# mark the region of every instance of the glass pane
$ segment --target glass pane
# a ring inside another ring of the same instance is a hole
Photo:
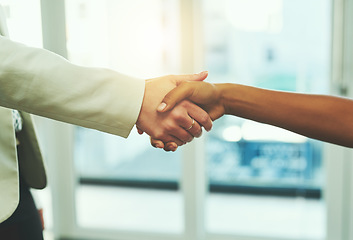
[[[163,232],[183,232],[183,216],[182,197],[179,190],[179,182],[181,171],[180,152],[168,153],[151,147],[147,136],[139,136],[135,128],[127,140],[119,137],[82,128],[75,128],[75,147],[74,158],[79,184],[76,193],[77,223],[82,227]],[[124,73],[146,79],[178,71],[179,48],[178,2],[174,0],[71,0],[66,2],[68,37],[67,41],[70,60],[79,64],[89,66],[101,66],[111,68]]]
[[[23,43],[30,46],[38,47],[42,47],[42,34],[41,15],[40,0],[31,0],[27,1],[17,0],[0,0],[0,4],[1,4],[5,13],[7,20],[7,24],[11,40]],[[26,22],[26,24],[23,23]]]
[[[321,143],[279,128],[229,116],[216,121],[212,132],[208,134],[206,149],[208,158],[209,194],[207,199],[206,216],[206,224],[208,232],[241,235],[304,239],[325,239],[325,204],[322,198],[324,180]],[[210,77],[220,82],[234,82],[269,89],[310,93],[328,93],[330,61],[330,18],[331,6],[329,0],[204,0],[204,22],[206,67],[210,72]]]

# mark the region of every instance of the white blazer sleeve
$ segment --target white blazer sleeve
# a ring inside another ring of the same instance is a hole
[[[124,137],[128,136],[138,117],[143,99],[145,84],[144,80],[132,78],[108,69],[83,67],[72,64],[63,58],[46,50],[28,47],[0,36],[0,106],[22,110],[34,114],[73,124],[95,129]]]

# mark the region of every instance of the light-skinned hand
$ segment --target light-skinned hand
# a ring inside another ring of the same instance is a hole
[[[208,132],[212,127],[212,122],[206,111],[189,101],[180,101],[171,111],[157,112],[157,108],[167,93],[183,82],[199,82],[204,80],[208,74],[207,72],[202,72],[198,74],[184,75],[170,75],[162,77],[146,80],[145,94],[140,114],[136,123],[139,133],[146,132],[153,139],[159,139],[162,143],[173,142],[177,147],[189,142],[195,137],[199,137],[202,131],[200,127],[204,127]],[[165,146],[157,143],[153,146],[162,148]],[[192,124],[193,126],[191,129],[187,130]]]

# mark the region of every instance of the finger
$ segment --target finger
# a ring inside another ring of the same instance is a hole
[[[137,127],[136,127],[138,134],[142,135],[144,132],[144,131]]]
[[[177,150],[178,146],[176,143],[172,142],[169,142],[165,144],[164,149],[166,151],[173,151],[173,152]]]
[[[202,135],[202,131],[201,127],[197,121],[191,117],[190,118],[187,124],[184,124],[182,127],[189,132],[192,136],[196,137],[200,137]]]
[[[181,83],[181,82],[190,81],[202,81],[206,79],[208,75],[208,71],[204,71],[197,74],[193,74],[179,75],[174,75],[175,81],[175,82],[177,85]]]
[[[163,142],[163,141],[157,139],[151,138],[150,137],[151,144],[153,147],[158,148],[164,148],[165,146]]]
[[[197,138],[201,137],[202,133],[202,129],[200,125],[196,120],[195,123],[192,128],[188,130],[192,136],[193,136]]]
[[[192,104],[191,104],[188,110],[188,112],[189,116],[197,121],[200,125],[204,127],[206,131],[210,131],[212,129],[213,123],[210,116],[209,116],[207,112],[206,112],[201,108],[196,105]]]
[[[175,142],[180,146],[184,144],[185,143],[189,142],[193,140],[194,136],[193,136],[184,128],[180,126],[177,126],[171,133],[172,135],[180,141],[182,142],[173,141]],[[173,142],[171,141],[166,141],[162,140],[165,142]]]
[[[189,116],[188,112],[193,110],[195,108],[191,108],[191,104],[192,105],[196,108],[200,108],[198,106],[188,101],[183,101],[183,102],[176,106],[170,114],[172,115],[178,125],[190,133],[193,137],[197,137],[201,136],[202,132],[202,129],[198,122],[193,119],[193,118]],[[208,116],[206,112],[205,113],[206,117]]]
[[[165,112],[170,110],[171,109],[178,103],[179,103],[185,99],[187,99],[193,95],[194,89],[192,84],[189,84],[186,82],[171,90],[164,98],[159,106],[158,105],[157,111],[161,112]]]
[[[174,132],[173,134],[175,135],[162,136],[164,137],[156,138],[165,143],[170,142],[175,142],[178,146],[182,146],[185,142],[185,141],[181,139],[186,138],[188,138],[189,137],[185,134],[188,134],[185,130],[180,127],[181,128],[172,132]],[[185,133],[182,132],[184,131]]]

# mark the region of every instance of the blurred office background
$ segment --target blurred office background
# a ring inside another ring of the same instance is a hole
[[[36,117],[38,131],[48,169],[49,185],[45,190],[35,192],[39,206],[44,209],[46,226],[45,239],[146,240],[345,240],[353,240],[353,195],[352,154],[351,150],[317,141],[274,127],[235,117],[225,117],[215,122],[212,131],[174,153],[168,153],[152,148],[146,135],[139,136],[134,129],[127,139],[42,118]],[[353,78],[353,0],[66,0],[0,0],[5,8],[11,39],[36,47],[44,47],[61,55],[76,64],[95,67],[105,67],[144,79],[169,74],[190,73],[209,70],[208,82],[231,82],[272,89],[296,92],[352,96]]]

